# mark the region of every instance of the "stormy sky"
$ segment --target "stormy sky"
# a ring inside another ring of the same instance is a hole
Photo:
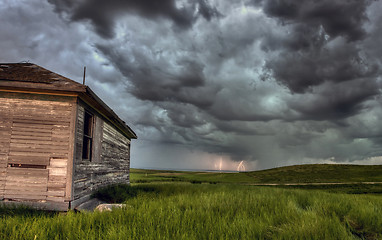
[[[308,163],[337,163],[382,164],[382,101],[381,97],[382,81],[382,1],[358,0],[242,0],[227,1],[215,0],[47,0],[0,0],[0,62],[14,62],[29,61],[77,81],[82,82],[83,67],[87,65],[87,83],[140,137],[132,143],[131,167],[179,169],[225,169],[234,170],[242,160],[247,170],[263,169],[280,166]]]

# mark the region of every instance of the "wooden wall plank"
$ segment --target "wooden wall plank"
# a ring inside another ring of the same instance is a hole
[[[7,175],[6,178],[6,185],[10,185],[27,184],[31,184],[42,185],[40,184],[46,185],[47,179],[43,177],[30,176],[26,175],[21,176],[19,175],[12,175],[14,176]]]
[[[51,196],[47,196],[46,200],[48,201],[55,202],[64,202],[65,200],[65,198],[63,197]]]
[[[13,124],[12,129],[12,135],[15,132],[30,132],[45,133],[49,133],[49,135],[52,131],[52,126],[50,125],[44,125],[48,127],[42,128],[38,128],[31,126],[26,125],[25,127],[15,127]]]
[[[92,153],[93,158],[92,161],[96,163],[101,161],[102,146],[103,130],[104,126],[104,122],[100,117],[96,116],[95,117],[95,121],[93,137],[93,145],[92,143],[93,149],[92,148],[93,155]]]
[[[16,150],[14,151],[18,151],[18,149],[23,149],[27,150],[31,149],[33,152],[33,149],[38,150],[45,150],[41,152],[46,152],[46,151],[50,152],[55,151],[55,152],[59,152],[59,150],[67,150],[64,152],[67,152],[68,148],[69,147],[64,145],[42,144],[23,143],[17,143],[11,142],[10,146],[11,150],[14,149]]]
[[[66,168],[50,168],[49,171],[49,175],[62,176],[66,176]]]
[[[48,189],[52,189],[56,188],[65,189],[66,184],[61,181],[56,182],[52,181],[51,182],[51,178],[49,178],[47,186],[48,186]]]
[[[15,185],[11,185],[7,184],[5,187],[5,190],[10,194],[14,191],[32,192],[47,192],[47,185],[45,184],[27,184],[23,183],[21,186],[21,184]]]
[[[69,146],[67,141],[52,141],[54,140],[48,141],[44,140],[28,139],[24,139],[12,138],[10,142],[12,144],[28,144],[45,145],[62,146]]]
[[[19,131],[15,130],[13,131],[12,132],[12,139],[15,135],[24,136],[29,136],[46,137],[51,137],[52,135],[52,133],[50,132],[33,132]]]
[[[43,179],[48,177],[48,170],[46,169],[40,169],[22,168],[16,168],[8,167],[7,170],[7,177],[14,176],[19,176],[20,178],[26,175],[26,176],[31,177],[41,178]]]
[[[12,124],[12,127],[15,128],[25,128],[42,129],[52,129],[54,125],[50,124],[45,124],[40,122],[40,123],[23,122],[19,122],[16,120],[14,120]]]
[[[17,135],[13,135],[12,138],[12,140],[15,139],[33,140],[36,139],[34,140],[45,141],[50,141],[54,139],[50,136],[31,136]],[[56,137],[55,139],[57,140],[60,139]]]
[[[37,124],[41,123],[42,125],[46,124],[47,125],[57,124],[61,123],[68,124],[69,122],[64,118],[56,118],[53,120],[48,120],[46,119],[51,119],[53,118],[43,117],[38,117],[28,116],[18,115],[20,116],[15,116],[19,118],[16,122],[21,123],[32,123]],[[26,117],[22,119],[21,119],[22,117]]]
[[[34,157],[28,156],[10,156],[8,159],[8,163],[12,163],[27,164],[44,165],[48,165],[49,163],[49,157],[38,157],[32,156]]]
[[[67,164],[68,160],[63,158],[59,158],[55,159],[51,158],[53,159],[50,159],[50,163],[48,169],[53,168],[66,168],[67,166]]]
[[[41,194],[41,195],[37,193],[38,194],[18,194],[16,193],[12,194],[8,194],[6,191],[4,194],[4,198],[8,199],[12,199],[29,200],[36,200],[34,201],[42,200],[46,200],[46,191],[45,194]]]
[[[61,197],[65,197],[65,191],[64,189],[62,190],[55,191],[53,190],[48,190],[47,192],[47,196]]]
[[[9,147],[11,134],[12,116],[11,112],[13,108],[11,103],[5,98],[0,98],[0,170],[0,199],[4,198],[6,179],[6,170],[8,162]]]
[[[17,154],[22,155],[22,153],[29,153],[34,154],[34,153],[39,154],[41,154],[39,153],[53,156],[58,154],[62,155],[63,154],[67,154],[67,149],[61,149],[55,148],[57,149],[38,148],[31,148],[15,147],[11,146],[10,149],[11,154]],[[52,153],[53,152],[55,153]]]
[[[65,183],[66,179],[66,176],[58,175],[50,175],[49,177],[48,184],[51,183],[57,184],[60,183]]]

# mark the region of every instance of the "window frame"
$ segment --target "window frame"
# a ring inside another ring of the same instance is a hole
[[[94,114],[86,110],[85,109],[84,115],[83,134],[83,138],[82,155],[82,159],[85,160],[92,161],[93,142],[94,126],[95,125],[94,118]]]

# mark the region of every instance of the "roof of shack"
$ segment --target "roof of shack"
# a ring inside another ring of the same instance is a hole
[[[76,93],[81,99],[90,104],[95,108],[114,124],[119,129],[129,137],[134,139],[138,138],[137,137],[133,130],[122,120],[118,117],[116,113],[109,107],[87,86],[79,83],[32,63],[0,63],[0,88],[5,89],[21,89],[25,91],[42,92],[58,93],[62,92],[69,93]]]

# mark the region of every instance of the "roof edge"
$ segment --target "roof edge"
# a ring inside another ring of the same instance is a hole
[[[13,65],[31,67],[35,66],[40,72],[43,71],[41,76],[45,77],[45,80],[49,80],[49,78],[60,78],[59,80],[67,84],[62,84],[58,86],[53,84],[46,84],[42,81],[36,75],[35,69],[31,72],[25,71],[23,78],[25,80],[7,78],[2,80],[0,76],[0,89],[4,90],[13,91],[17,90],[18,91],[28,92],[34,94],[46,94],[61,95],[59,93],[72,94],[80,98],[86,102],[90,102],[92,107],[103,115],[118,129],[127,137],[131,139],[137,139],[136,133],[122,120],[119,117],[108,105],[91,90],[89,86],[77,82],[33,63],[0,63],[5,69],[9,67],[4,65]],[[26,76],[30,77],[31,74],[36,78],[36,82],[32,81],[25,81]],[[10,78],[14,76],[6,76]]]
[[[83,99],[81,100],[86,100],[86,97],[89,97],[95,100],[99,105],[101,109],[98,110],[105,110],[102,112],[108,113],[106,116],[111,123],[112,123],[122,131],[129,137],[132,139],[136,139],[138,138],[135,132],[122,120],[120,118],[106,103],[93,92],[89,86],[86,86],[86,92],[78,96]]]

